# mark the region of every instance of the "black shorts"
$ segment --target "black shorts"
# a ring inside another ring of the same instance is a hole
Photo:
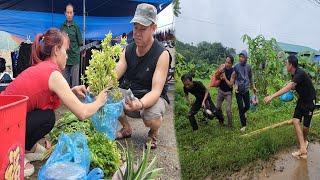
[[[298,101],[298,102],[295,109],[293,118],[299,119],[301,123],[303,117],[303,123],[304,127],[310,127],[311,121],[313,114],[314,108],[315,110],[315,106],[314,102],[304,103],[302,103]]]

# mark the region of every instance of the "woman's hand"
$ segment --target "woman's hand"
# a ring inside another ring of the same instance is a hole
[[[86,86],[83,85],[78,85],[80,86],[75,86],[71,89],[74,94],[78,96],[80,96],[84,98],[86,93],[89,91],[84,87]]]
[[[107,101],[108,94],[107,93],[107,89],[105,89],[101,91],[97,97],[96,95],[96,100],[98,103],[100,107],[104,105]]]

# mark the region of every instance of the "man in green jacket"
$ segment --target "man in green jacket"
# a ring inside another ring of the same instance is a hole
[[[80,53],[80,48],[79,48],[82,44],[82,38],[81,33],[79,27],[73,20],[74,14],[73,9],[73,5],[69,3],[66,7],[65,16],[66,16],[66,20],[63,24],[60,29],[65,32],[66,32],[70,40],[69,50],[67,51],[68,57],[66,66],[64,71],[63,74],[68,83],[69,83],[70,87],[75,87],[73,86],[79,85],[79,73]]]

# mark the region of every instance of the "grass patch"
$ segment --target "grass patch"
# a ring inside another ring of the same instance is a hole
[[[293,125],[284,126],[266,131],[248,138],[240,137],[242,134],[239,129],[241,128],[235,96],[233,93],[233,102],[232,106],[233,114],[233,129],[229,129],[225,127],[220,127],[218,121],[215,119],[204,126],[199,123],[199,131],[193,132],[187,116],[189,108],[184,98],[183,87],[182,82],[176,82],[175,87],[175,107],[174,105],[176,135],[178,144],[180,162],[182,170],[182,179],[203,179],[211,174],[213,179],[219,179],[239,170],[247,164],[259,159],[266,160],[272,155],[282,149],[296,145],[296,138]],[[259,104],[257,110],[253,113],[250,109],[247,114],[248,122],[246,133],[292,118],[295,102],[283,103],[276,99],[269,105],[263,104],[263,97],[259,97]],[[312,121],[312,125],[309,137],[311,139],[320,139],[320,116],[315,116]],[[217,89],[212,88],[210,91],[212,99],[215,103],[216,97]],[[225,106],[223,106],[224,117],[226,122]],[[198,113],[197,120],[201,119],[201,113]],[[208,80],[203,80],[203,84],[208,84]]]

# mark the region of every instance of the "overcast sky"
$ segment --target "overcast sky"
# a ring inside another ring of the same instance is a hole
[[[266,38],[274,37],[277,41],[307,46],[319,50],[320,48],[320,7],[311,2],[312,0],[199,0],[195,1],[191,0],[181,0],[181,13],[179,17],[175,19],[176,36],[180,41],[197,44],[202,41],[215,42],[220,42],[225,46],[235,48],[238,52],[247,47],[241,40],[241,35],[246,34],[252,36],[256,36],[262,33]]]

